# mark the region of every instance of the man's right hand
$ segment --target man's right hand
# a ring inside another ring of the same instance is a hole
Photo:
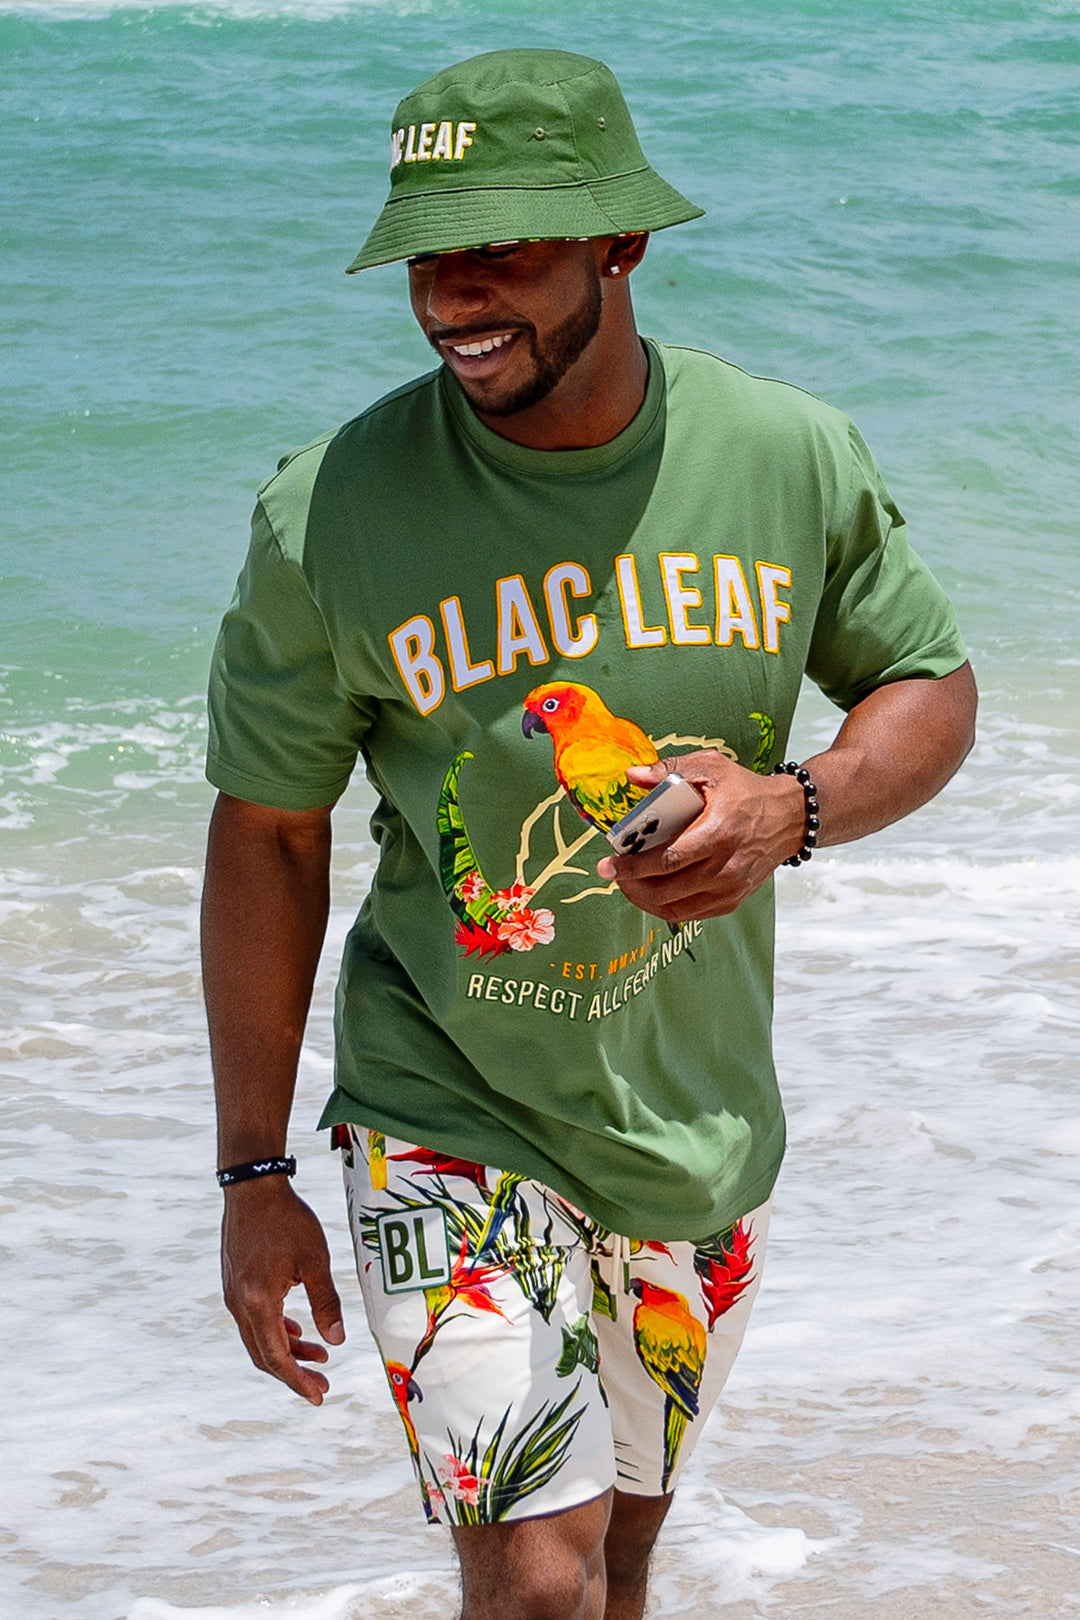
[[[226,1189],[222,1233],[222,1270],[226,1305],[236,1321],[246,1349],[257,1367],[277,1378],[314,1405],[320,1406],[330,1384],[323,1374],[301,1366],[304,1361],[324,1362],[329,1358],[322,1345],[302,1339],[300,1325],[283,1315],[283,1302],[293,1286],[304,1286],[317,1331],[328,1344],[340,1345],[345,1337],[340,1301],[331,1276],[328,1250],[322,1227],[312,1210],[294,1193],[286,1177],[274,1175],[238,1183]]]

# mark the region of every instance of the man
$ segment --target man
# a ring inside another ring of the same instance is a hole
[[[225,1295],[254,1362],[318,1405],[327,1353],[281,1312],[288,1289],[303,1283],[322,1339],[345,1337],[319,1222],[291,1189],[286,1134],[298,1051],[327,913],[330,815],[360,752],[377,795],[378,874],[347,944],[339,992],[336,1088],[325,1112],[342,1152],[358,1272],[429,1518],[453,1526],[468,1620],[623,1620],[643,1614],[647,1560],[679,1474],[736,1355],[758,1278],[784,1131],[770,1055],[772,872],[904,816],[942,788],[971,746],[975,689],[947,602],[915,556],[863,442],[841,414],[787,385],[751,377],[710,356],[640,340],[627,284],[652,232],[700,213],[647,166],[615,80],[601,64],[560,52],[510,50],[439,73],[402,102],[393,123],[391,197],[351,270],[406,258],[413,313],[443,364],[283,464],[259,495],[251,550],[214,657],[208,775],[221,791],[211,827],[205,918],[206,984],[219,1103]],[[703,801],[688,829],[661,848],[599,858],[607,829],[676,766]],[[848,712],[834,744],[794,773],[782,752],[804,671]]]

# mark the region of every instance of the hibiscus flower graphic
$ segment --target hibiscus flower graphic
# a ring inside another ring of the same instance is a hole
[[[466,874],[456,886],[456,891],[464,902],[469,903],[481,899],[486,888],[485,882],[479,871],[473,871]]]
[[[531,899],[535,891],[518,879],[508,888],[497,890],[494,895],[495,900],[504,911],[510,912],[525,909],[527,901]]]
[[[522,906],[497,924],[497,937],[508,944],[512,950],[523,952],[531,950],[537,945],[550,943],[555,937],[555,920],[553,912],[545,908],[530,909]]]

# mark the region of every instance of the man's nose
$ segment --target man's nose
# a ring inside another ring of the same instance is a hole
[[[469,252],[454,252],[436,256],[430,269],[425,302],[426,311],[431,319],[444,326],[459,325],[483,312],[490,300],[490,288],[476,259]]]

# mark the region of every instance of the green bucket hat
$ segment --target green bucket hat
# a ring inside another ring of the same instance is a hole
[[[396,109],[391,137],[391,188],[388,200],[348,273],[418,255],[450,251],[505,241],[574,238],[654,231],[701,216],[703,212],[657,175],[645,159],[618,83],[606,65],[587,57],[552,50],[520,49],[487,53],[438,73],[406,97]]]

